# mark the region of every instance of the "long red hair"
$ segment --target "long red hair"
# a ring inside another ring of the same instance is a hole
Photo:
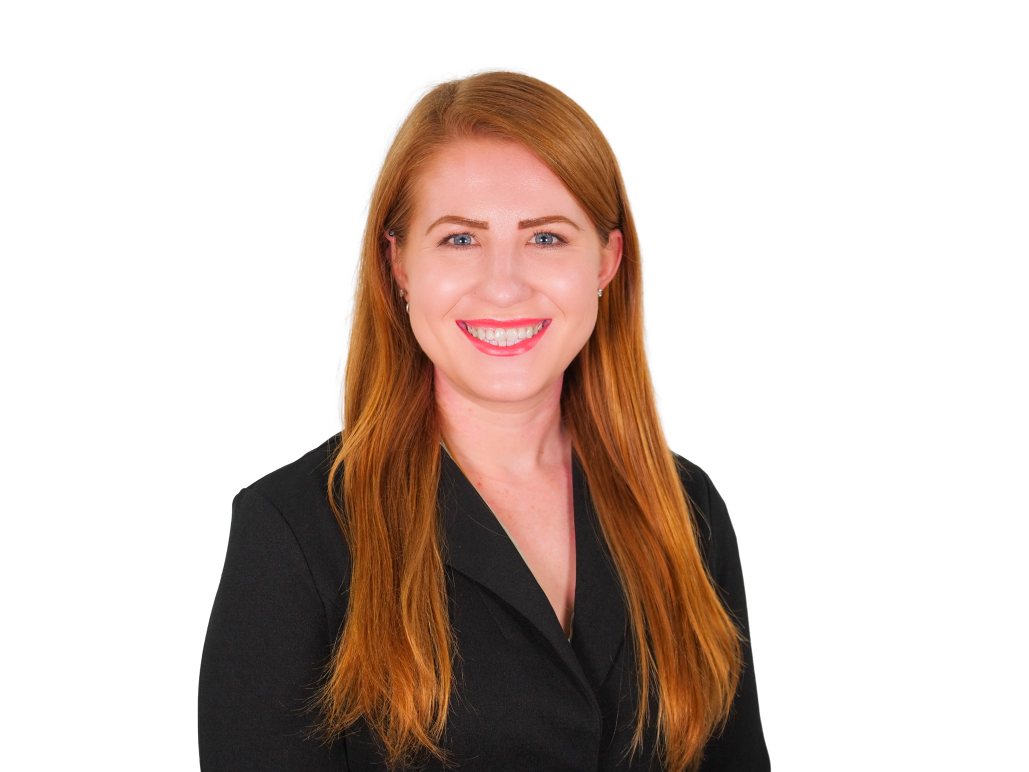
[[[344,433],[330,471],[329,495],[350,548],[352,567],[347,618],[319,698],[327,730],[335,736],[362,718],[379,739],[391,766],[413,761],[421,752],[445,757],[440,744],[454,685],[451,664],[454,642],[449,622],[437,510],[441,430],[434,402],[433,367],[413,335],[388,260],[387,230],[393,230],[401,245],[412,216],[417,177],[442,144],[470,136],[503,138],[521,143],[551,168],[590,217],[604,243],[613,229],[621,229],[625,243],[620,270],[605,291],[594,333],[565,373],[562,410],[627,600],[630,635],[637,651],[639,694],[634,748],[640,745],[647,722],[656,719],[666,768],[678,770],[697,766],[706,740],[725,721],[740,674],[739,634],[711,584],[697,541],[696,523],[659,422],[644,348],[641,270],[637,235],[617,161],[601,130],[575,102],[553,87],[525,75],[493,71],[440,85],[421,98],[401,127],[387,155],[372,196],[363,243],[344,391]],[[657,717],[647,715],[654,689],[657,695]]]

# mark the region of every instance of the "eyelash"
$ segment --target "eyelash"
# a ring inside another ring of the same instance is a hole
[[[567,244],[567,240],[556,233],[548,231],[535,231],[532,237],[533,241],[538,235],[548,235],[554,237],[556,243],[552,244],[538,244],[534,245],[543,248],[552,248],[562,244]],[[445,247],[464,248],[461,246],[451,243],[451,239],[460,236],[466,235],[476,239],[475,234],[466,231],[452,233],[444,237],[438,244],[439,247]]]
[[[450,247],[460,249],[465,247],[450,243],[450,240],[458,236],[462,236],[466,235],[476,239],[475,234],[467,231],[461,231],[452,233],[444,237],[438,244],[439,247]]]
[[[555,233],[547,231],[537,231],[532,235],[534,240],[536,236],[543,235],[551,236],[555,239],[555,243],[551,244],[537,244],[534,246],[538,246],[542,248],[553,248],[563,244],[567,244],[567,240]]]

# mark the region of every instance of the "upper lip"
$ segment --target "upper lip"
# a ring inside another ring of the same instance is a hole
[[[532,326],[548,320],[547,318],[518,318],[516,319],[503,320],[493,319],[463,319],[459,321],[467,325],[476,327],[497,328],[512,328],[528,326]]]

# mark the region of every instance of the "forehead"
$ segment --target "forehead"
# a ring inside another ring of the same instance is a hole
[[[522,219],[541,213],[585,216],[575,199],[551,169],[523,145],[513,141],[489,139],[463,139],[449,143],[436,153],[417,183],[416,217],[432,219],[447,214],[491,220],[508,212]]]

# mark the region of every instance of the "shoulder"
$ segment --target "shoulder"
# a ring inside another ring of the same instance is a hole
[[[336,435],[294,461],[262,477],[244,489],[245,492],[260,495],[278,508],[285,515],[287,510],[294,512],[305,511],[324,503],[328,506],[327,483],[331,463],[339,441],[339,435]]]
[[[736,535],[725,503],[708,474],[697,465],[679,455],[673,453],[680,479],[693,513],[697,537],[707,560],[709,571],[714,575],[718,575],[725,559],[734,559],[738,551]]]
[[[339,441],[336,435],[291,463],[266,475],[240,491],[234,502],[234,518],[246,518],[249,512],[273,510],[285,524],[303,555],[319,593],[326,600],[334,600],[349,574],[349,550],[328,499],[328,475]]]

